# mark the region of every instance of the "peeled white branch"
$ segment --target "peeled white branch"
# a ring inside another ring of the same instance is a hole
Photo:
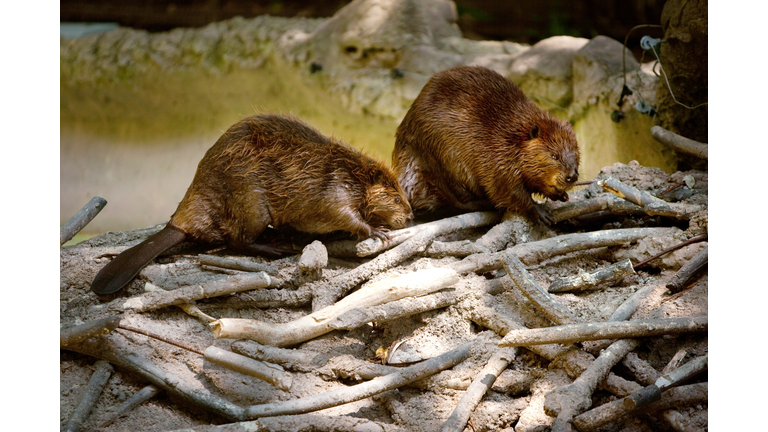
[[[391,240],[385,241],[378,238],[369,238],[357,244],[356,248],[358,256],[363,257],[391,248],[401,243],[414,236],[426,228],[430,228],[440,227],[444,225],[454,225],[459,224],[463,226],[457,229],[472,228],[495,223],[501,218],[499,212],[473,212],[427,223],[390,232]]]
[[[462,229],[492,223],[498,215],[489,212],[471,213],[441,220],[433,225],[423,226],[416,235],[394,248],[344,274],[325,282],[313,284],[313,311],[319,310],[334,303],[351,289],[374,275],[393,267],[417,253],[423,252],[435,237]]]
[[[250,339],[262,344],[282,347],[302,342],[334,330],[331,324],[341,315],[353,309],[370,307],[407,297],[424,295],[455,284],[459,279],[458,274],[450,269],[433,268],[391,278],[368,284],[335,304],[289,323],[275,324],[249,319],[222,318],[210,324],[215,338]]]

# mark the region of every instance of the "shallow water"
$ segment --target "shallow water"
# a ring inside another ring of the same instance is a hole
[[[309,123],[326,135],[332,135],[389,163],[397,122],[348,112],[336,98],[319,89],[310,77],[285,65],[269,62],[256,70],[237,70],[215,73],[198,70],[147,74],[120,81],[73,85],[62,79],[61,94],[60,221],[64,223],[95,195],[105,198],[109,204],[82,232],[89,234],[143,227],[168,220],[192,180],[197,164],[207,150],[229,126],[244,117],[259,112],[290,113]]]

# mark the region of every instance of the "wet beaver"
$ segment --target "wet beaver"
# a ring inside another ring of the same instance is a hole
[[[551,216],[536,204],[530,194],[538,193],[554,200],[568,201],[567,191],[578,178],[579,152],[575,135],[571,126],[537,107],[519,88],[499,74],[485,67],[463,66],[438,73],[429,80],[413,103],[397,130],[392,162],[400,183],[408,198],[415,214],[426,214],[448,209],[455,211],[472,211],[494,207],[519,212],[548,224],[552,223]]]
[[[387,228],[403,228],[412,215],[410,205],[390,168],[337,140],[326,137],[308,125],[294,118],[275,115],[258,115],[243,119],[229,128],[207,152],[200,162],[191,185],[167,225],[159,232],[138,245],[123,252],[105,266],[95,277],[91,287],[94,292],[101,294],[113,293],[131,281],[139,271],[162,252],[184,241],[212,244],[222,244],[244,253],[273,255],[278,250],[255,243],[268,224],[273,227],[290,226],[300,231],[311,233],[325,233],[343,230],[364,238],[371,237],[388,238]]]

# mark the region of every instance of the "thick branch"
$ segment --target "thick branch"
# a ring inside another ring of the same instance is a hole
[[[106,361],[100,360],[95,363],[95,370],[89,381],[84,395],[72,414],[64,428],[64,432],[75,432],[79,431],[82,424],[86,419],[95,405],[105,386],[114,371],[113,367]]]
[[[700,252],[680,268],[669,283],[665,286],[673,293],[681,292],[704,268],[708,262],[708,246],[705,246]]]
[[[434,358],[425,361],[419,364],[405,368],[399,371],[361,384],[322,394],[302,398],[297,400],[257,405],[246,408],[245,416],[249,419],[282,415],[307,413],[360,400],[407,384],[451,367],[465,360],[470,354],[472,343],[470,342]]]
[[[661,400],[650,404],[635,412],[653,412],[671,409],[706,402],[708,398],[708,382],[682,386],[670,390],[662,394]],[[618,421],[625,416],[633,412],[624,406],[623,399],[619,399],[605,404],[579,415],[574,418],[573,424],[579,431],[584,432],[591,431],[609,423]]]
[[[215,338],[251,339],[266,345],[286,346],[305,341],[334,330],[331,324],[341,315],[353,309],[375,306],[406,297],[427,294],[455,284],[459,279],[457,274],[449,269],[432,268],[379,281],[367,285],[333,305],[320,310],[289,323],[274,324],[250,319],[234,319],[224,318],[210,324]]]
[[[504,261],[504,267],[512,280],[523,293],[540,312],[554,323],[559,325],[580,323],[580,320],[566,308],[560,304],[550,295],[535,282],[522,263],[515,254],[509,253]]]
[[[171,395],[179,397],[183,400],[207,411],[233,421],[244,420],[244,409],[214,394],[203,388],[189,384],[186,380],[180,378],[160,368],[150,361],[134,354],[137,350],[135,346],[121,337],[112,335],[89,339],[68,349],[72,351],[102,359],[135,373],[156,386],[164,390]]]
[[[598,269],[590,272],[583,272],[577,275],[556,279],[548,288],[548,292],[553,293],[576,291],[583,291],[604,283],[611,283],[619,281],[625,277],[635,273],[631,261],[628,259]]]
[[[276,266],[259,263],[247,258],[240,257],[220,256],[202,254],[197,256],[200,264],[210,266],[236,270],[252,272],[265,272],[276,276],[278,270]]]
[[[374,259],[352,270],[329,281],[314,285],[313,311],[316,311],[334,303],[351,289],[360,283],[381,272],[395,266],[418,252],[423,252],[436,236],[475,226],[491,223],[497,215],[493,213],[487,212],[483,213],[471,213],[441,220],[439,224],[423,226],[417,234],[393,249],[381,254]]]
[[[708,159],[708,145],[682,136],[674,133],[660,126],[653,126],[651,129],[651,134],[653,138],[676,151],[684,153],[703,159]]]
[[[117,328],[121,320],[122,316],[118,315],[115,315],[104,318],[95,320],[79,325],[67,328],[60,331],[60,348],[66,348],[69,346],[77,344],[92,337],[101,336],[108,334]]]
[[[459,432],[463,431],[472,413],[477,406],[483,396],[494,383],[503,370],[514,360],[515,354],[515,348],[500,348],[495,352],[486,365],[480,372],[472,382],[450,416],[441,427],[440,432]]]
[[[428,228],[430,229],[444,225],[454,225],[458,224],[463,226],[452,230],[473,228],[496,223],[500,218],[500,214],[496,212],[474,212],[440,220],[429,222],[416,226],[390,232],[391,240],[385,241],[378,238],[370,238],[362,241],[356,245],[357,256],[364,257],[393,247],[416,235],[424,229]]]
[[[107,202],[104,198],[95,196],[83,207],[63,225],[60,228],[60,245],[66,243],[87,225],[106,206]]]
[[[704,316],[689,318],[650,319],[625,322],[607,322],[576,324],[558,326],[546,328],[520,330],[510,331],[502,340],[498,346],[525,346],[556,343],[571,343],[589,340],[658,336],[668,334],[676,334],[707,331],[708,317]]]
[[[641,239],[648,237],[669,237],[680,230],[676,228],[630,228],[626,229],[607,230],[584,233],[568,234],[528,243],[519,244],[500,252],[472,255],[450,267],[462,274],[495,270],[502,267],[504,259],[508,253],[514,253],[525,265],[532,265],[558,255],[594,248],[616,246],[626,246]]]

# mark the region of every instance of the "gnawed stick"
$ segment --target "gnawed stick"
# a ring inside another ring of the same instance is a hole
[[[552,218],[556,222],[577,218],[581,216],[596,214],[603,212],[616,216],[622,216],[646,214],[642,207],[624,200],[616,196],[608,194],[606,194],[592,198],[564,203],[553,204],[554,208],[551,211]]]
[[[370,238],[362,241],[356,245],[357,256],[364,257],[393,247],[401,243],[414,236],[425,228],[431,228],[445,224],[455,224],[457,220],[466,227],[463,228],[472,228],[495,223],[500,219],[501,215],[497,212],[475,212],[430,222],[415,226],[390,232],[391,240],[385,241],[378,238]]]
[[[106,205],[107,201],[103,198],[95,196],[83,207],[63,225],[60,228],[60,246],[71,239],[87,225]]]
[[[77,432],[94,407],[106,384],[114,371],[114,369],[110,363],[103,360],[98,360],[95,365],[95,370],[90,379],[86,388],[85,393],[77,406],[71,415],[63,430],[66,432]]]
[[[108,426],[120,417],[125,416],[127,413],[158,394],[161,390],[157,387],[150,384],[141,389],[115,408],[104,418],[100,421],[99,426],[103,428]]]
[[[60,331],[60,348],[66,348],[81,342],[89,338],[108,334],[117,328],[122,317],[121,315],[114,315],[104,318],[95,320],[82,324],[64,329]]]
[[[230,345],[230,349],[234,352],[251,358],[256,360],[279,364],[289,369],[304,372],[310,372],[323,365],[328,361],[329,357],[327,353],[313,353],[302,350],[296,350],[274,347],[260,344],[256,342],[248,340],[237,340]]]
[[[629,410],[624,406],[623,399],[616,400],[602,405],[575,417],[573,421],[574,426],[581,432],[588,432],[598,428],[609,423],[618,421],[628,414],[638,412],[656,412],[706,402],[708,398],[708,382],[675,387],[662,394],[661,400],[652,403],[636,411]]]
[[[359,327],[369,322],[384,322],[394,320],[403,317],[449,306],[457,303],[460,299],[456,292],[450,291],[439,292],[418,297],[410,297],[367,308],[356,308],[342,314],[335,320],[329,323],[330,327],[337,330],[351,330]]]
[[[218,279],[202,285],[181,287],[170,291],[151,291],[135,297],[129,298],[122,307],[138,312],[144,312],[169,306],[187,303],[197,300],[261,288],[277,286],[281,281],[268,275],[264,272],[243,274]]]
[[[641,239],[648,237],[668,237],[681,231],[676,228],[629,228],[623,229],[607,230],[563,235],[528,243],[519,244],[499,252],[472,255],[457,263],[449,266],[463,275],[470,272],[484,272],[498,269],[502,267],[504,258],[510,253],[514,253],[525,265],[533,265],[557,255],[601,247],[620,246],[626,246]]]
[[[475,241],[467,240],[463,240],[446,242],[434,241],[424,252],[424,256],[437,257],[451,256],[464,257],[477,253],[487,253],[499,251],[504,248],[508,244],[526,243],[530,241],[531,232],[533,228],[531,222],[527,219],[519,215],[511,213],[505,213],[502,221],[491,228],[482,236]]]
[[[708,368],[708,355],[704,355],[690,361],[684,365],[660,377],[652,384],[624,398],[624,406],[630,410],[642,407],[660,399],[663,392]]]
[[[708,262],[708,246],[705,246],[699,253],[681,267],[675,274],[670,282],[666,286],[673,294],[682,291],[704,268]]]
[[[334,432],[405,432],[407,431],[395,425],[346,415],[330,416],[315,414],[298,414],[263,418],[235,423],[219,425],[206,425],[194,426],[167,432],[245,432],[249,431],[256,432]]]
[[[578,275],[560,278],[553,281],[548,288],[548,292],[553,293],[579,291],[587,290],[601,284],[613,283],[619,281],[625,277],[635,273],[631,262],[628,258],[624,260],[595,270],[590,272],[583,272]]]
[[[511,362],[515,358],[516,352],[516,348],[500,348],[495,352],[486,365],[472,382],[449,417],[443,424],[440,430],[442,432],[460,432],[464,430],[468,420],[482,397],[494,383],[499,375]]]
[[[346,273],[321,284],[313,284],[313,311],[319,310],[334,303],[351,289],[374,275],[393,267],[417,253],[424,251],[436,236],[453,232],[458,230],[491,223],[499,216],[495,213],[487,212],[470,213],[438,221],[434,225],[422,226],[418,233],[393,249],[381,254],[372,260]]]
[[[170,395],[174,396],[214,414],[232,421],[244,421],[244,409],[214,394],[202,387],[190,384],[185,380],[164,370],[148,360],[134,354],[137,350],[133,343],[128,342],[118,335],[110,334],[110,335],[89,339],[67,349],[72,351],[102,359],[135,373],[156,386],[164,390]]]
[[[257,378],[267,382],[284,391],[290,391],[292,384],[292,375],[286,372],[277,366],[264,363],[239,354],[224,350],[214,346],[209,346],[204,353],[205,360],[225,367],[231,370],[237,371]]]
[[[607,191],[612,193],[626,200],[642,207],[647,214],[653,216],[664,216],[679,219],[688,219],[694,214],[704,209],[702,206],[676,203],[669,203],[653,196],[648,193],[623,183],[612,177],[597,181],[597,184]]]
[[[202,254],[197,256],[200,264],[210,266],[236,270],[252,272],[265,272],[272,275],[276,275],[278,271],[276,266],[255,262],[250,259],[239,257],[227,257]]]
[[[453,366],[465,360],[470,354],[473,343],[469,342],[441,355],[425,361],[416,365],[410,366],[399,371],[364,383],[334,391],[290,401],[250,406],[245,411],[245,417],[249,419],[282,415],[307,413],[360,400],[386,391],[391,390],[426,377]]]
[[[275,324],[249,319],[237,319],[223,318],[210,324],[215,338],[249,339],[263,344],[282,347],[302,342],[334,330],[330,324],[342,314],[352,309],[375,306],[406,297],[424,295],[455,284],[460,279],[454,270],[433,268],[370,283],[333,305],[288,323]]]
[[[572,343],[591,340],[658,336],[668,334],[677,334],[707,331],[708,317],[704,316],[689,318],[677,318],[649,319],[626,322],[608,322],[573,324],[544,328],[511,331],[500,341],[499,346],[525,346],[558,343]]]
[[[512,280],[520,290],[542,314],[556,324],[562,325],[579,323],[580,321],[572,312],[560,304],[550,295],[535,282],[522,263],[514,253],[508,253],[507,258],[503,261],[504,267]]]
[[[708,145],[682,136],[674,133],[660,126],[653,126],[650,132],[653,138],[676,151],[684,153],[703,159],[708,159]]]

